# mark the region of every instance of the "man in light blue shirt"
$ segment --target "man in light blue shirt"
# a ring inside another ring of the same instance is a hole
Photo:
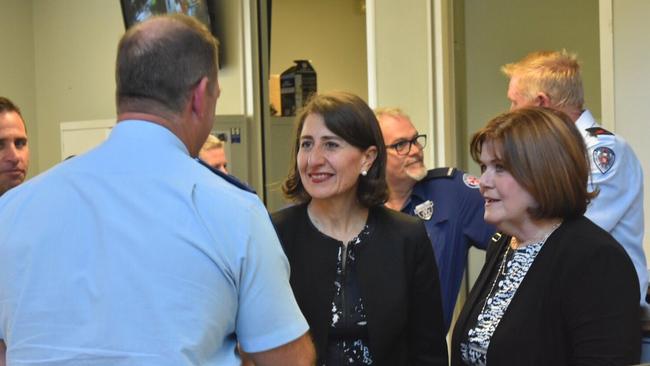
[[[67,161],[4,195],[0,201],[0,346],[6,347],[6,362],[12,365],[239,365],[241,361],[236,351],[237,343],[259,365],[309,365],[314,363],[314,349],[307,334],[308,326],[295,301],[288,281],[289,267],[264,207],[256,196],[236,188],[194,161],[211,128],[216,104],[220,92],[217,77],[217,43],[203,25],[184,15],[151,19],[130,29],[119,42],[116,73],[118,122],[107,141],[90,152]]]
[[[552,108],[566,113],[575,123],[583,137],[588,150],[591,167],[590,190],[599,190],[598,196],[589,204],[585,216],[608,232],[623,246],[633,263],[639,279],[641,306],[647,309],[646,296],[648,285],[648,273],[643,244],[644,227],[643,198],[643,174],[641,166],[634,152],[624,139],[604,129],[597,124],[589,110],[583,107],[584,100],[582,83],[579,64],[575,56],[565,51],[542,51],[531,53],[518,62],[505,65],[502,70],[510,79],[507,95],[513,109],[529,106],[540,106]]]

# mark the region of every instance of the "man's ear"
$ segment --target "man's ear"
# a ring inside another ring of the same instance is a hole
[[[535,101],[535,105],[541,107],[547,107],[547,108],[551,107],[551,102],[550,98],[546,93],[540,92],[536,94]]]
[[[206,114],[206,106],[208,102],[208,91],[209,93],[208,84],[208,77],[203,77],[196,85],[192,90],[191,101],[192,113],[202,117],[205,112]]]

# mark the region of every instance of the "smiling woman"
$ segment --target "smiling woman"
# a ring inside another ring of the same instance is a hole
[[[273,213],[272,219],[291,266],[290,282],[299,305],[309,324],[319,358],[318,364],[337,365],[412,365],[447,365],[447,355],[436,263],[424,226],[418,219],[383,207],[388,194],[385,179],[386,150],[378,123],[374,114],[362,99],[346,92],[316,95],[298,116],[291,170],[283,186],[285,194],[298,205]]]
[[[640,353],[639,290],[634,267],[622,247],[607,233],[583,216],[589,202],[597,193],[588,191],[589,160],[582,137],[570,118],[561,112],[542,108],[523,108],[494,118],[473,136],[470,149],[472,156],[481,166],[480,190],[485,199],[485,220],[499,229],[488,249],[486,261],[457,321],[452,340],[452,365],[550,365],[595,364],[627,365],[638,362]]]

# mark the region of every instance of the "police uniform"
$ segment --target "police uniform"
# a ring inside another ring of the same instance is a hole
[[[401,212],[420,217],[424,222],[436,256],[440,278],[444,320],[447,331],[448,330],[467,261],[467,254],[471,244],[483,250],[494,233],[496,229],[484,221],[484,201],[478,190],[478,182],[477,178],[454,168],[439,168],[430,170],[425,178],[416,183],[409,199]]]
[[[597,124],[589,110],[585,110],[575,123],[583,136],[588,151],[591,167],[590,190],[599,189],[600,193],[589,205],[585,214],[590,219],[599,226],[610,233],[624,248],[634,264],[639,279],[641,304],[645,305],[646,292],[648,287],[648,273],[643,245],[644,226],[643,211],[643,175],[641,166],[634,152],[624,139],[604,129]]]

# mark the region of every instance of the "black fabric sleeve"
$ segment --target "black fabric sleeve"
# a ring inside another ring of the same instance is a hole
[[[408,337],[409,351],[409,365],[448,365],[447,348],[442,313],[442,304],[440,296],[440,287],[435,257],[423,224],[418,223],[415,237],[414,270],[409,295]]]

